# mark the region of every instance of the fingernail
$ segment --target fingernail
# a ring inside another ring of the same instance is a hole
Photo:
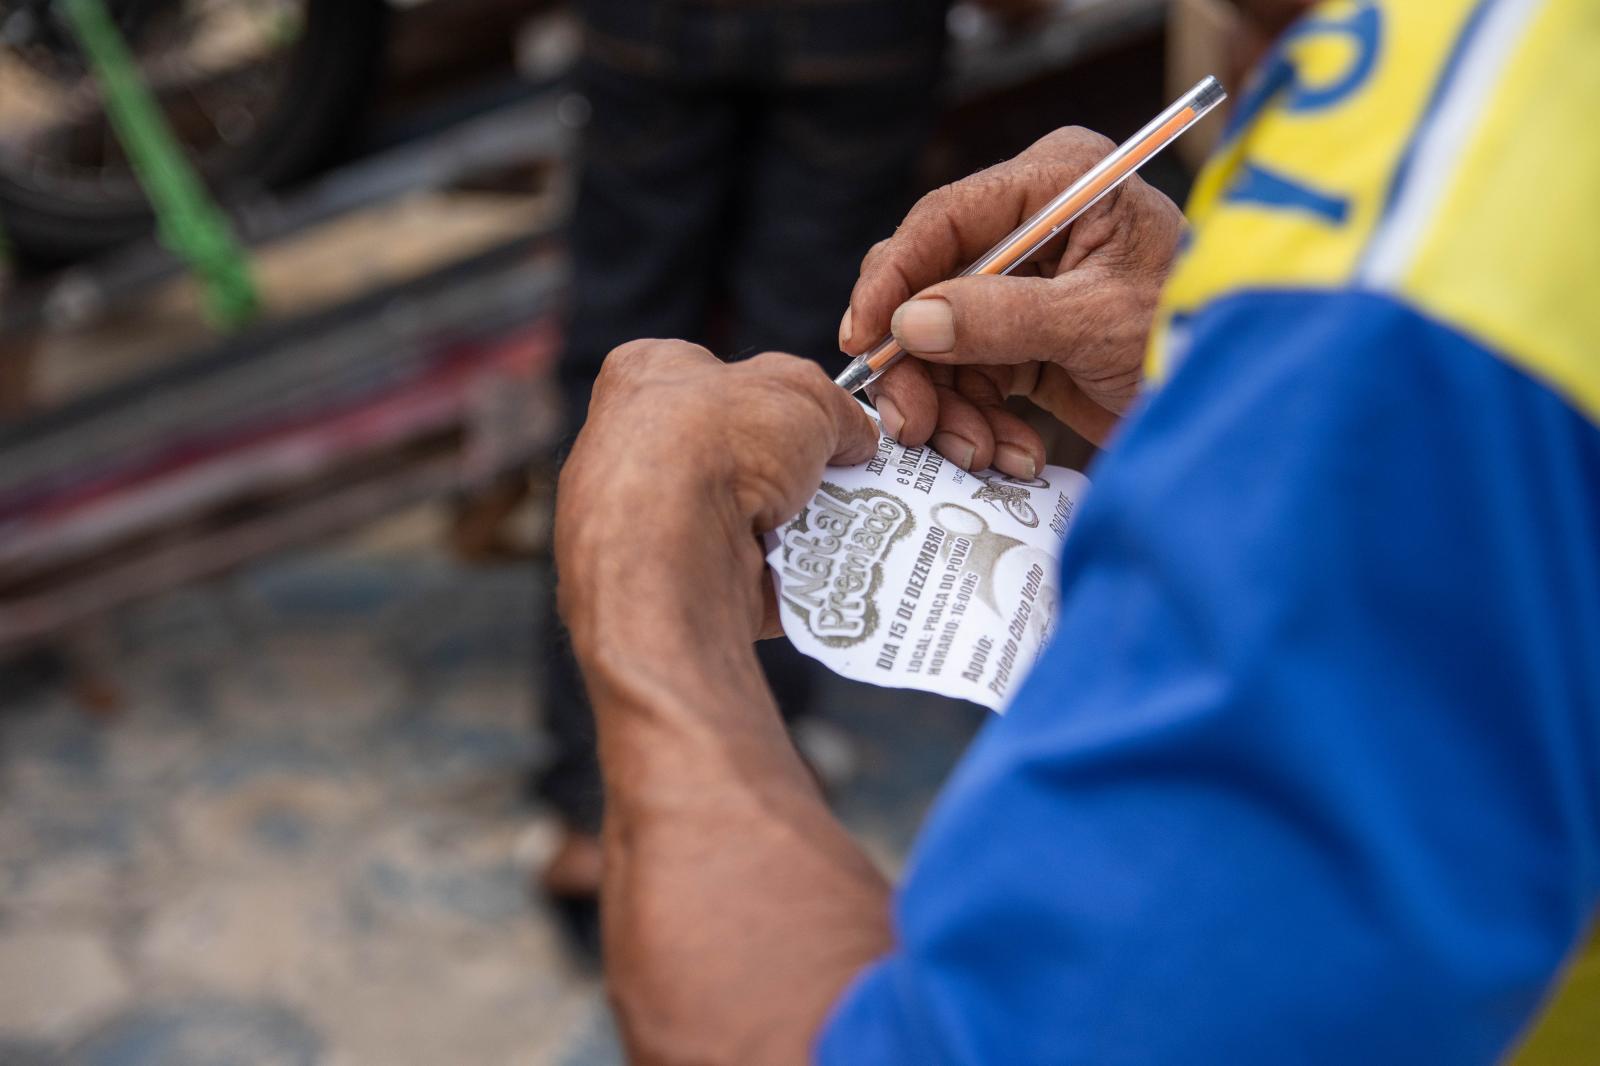
[[[889,436],[898,439],[904,424],[904,418],[894,403],[886,397],[877,397],[874,404],[885,429]]]
[[[976,449],[973,443],[954,433],[945,432],[936,434],[931,442],[936,451],[963,469],[971,469]]]
[[[1037,468],[1033,456],[1027,451],[1014,445],[1002,444],[997,446],[994,463],[995,467],[1008,475],[1023,479],[1032,479],[1037,476]]]
[[[847,307],[840,322],[838,338],[840,351],[849,351],[852,340],[852,332],[853,326],[852,317],[852,309]]]
[[[891,328],[896,341],[908,351],[920,354],[946,353],[952,351],[955,345],[953,313],[950,303],[941,297],[928,297],[910,301],[900,306],[893,316]]]

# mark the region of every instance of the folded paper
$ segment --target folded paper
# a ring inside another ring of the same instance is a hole
[[[784,631],[797,647],[841,675],[878,685],[922,689],[1002,709],[1053,631],[1059,600],[1058,558],[1087,481],[1079,472],[1048,466],[1034,479],[1021,480],[991,471],[968,473],[928,448],[908,448],[883,435],[873,459],[856,467],[828,469],[822,485],[799,515],[766,538]]]

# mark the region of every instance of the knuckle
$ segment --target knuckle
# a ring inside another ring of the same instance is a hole
[[[778,351],[764,351],[744,360],[741,364],[747,372],[754,372],[763,374],[778,373],[786,361],[792,357]]]
[[[780,352],[771,351],[761,353],[745,361],[746,372],[763,384],[769,383],[784,386],[792,386],[799,378],[799,366],[807,362],[794,355]]]
[[[764,352],[749,360],[748,364],[755,370],[788,388],[809,390],[827,377],[818,363],[792,354],[779,352]]]
[[[641,358],[649,341],[630,341],[626,344],[617,344],[605,358],[605,362],[600,363],[600,376],[617,375],[628,368]]]
[[[819,363],[809,359],[799,359],[793,372],[798,383],[807,388],[819,388],[826,385],[831,385],[831,378]]]
[[[944,184],[930,191],[925,198],[932,209],[942,214],[947,213],[959,205],[967,195],[990,184],[984,173],[981,172],[958,181]]]
[[[1033,147],[1039,149],[1058,149],[1075,142],[1078,133],[1082,127],[1057,127],[1044,135],[1036,141]]]
[[[866,273],[889,252],[892,244],[892,237],[879,240],[872,245],[862,259],[862,273]]]
[[[958,182],[943,184],[924,194],[913,207],[901,228],[902,232],[915,229],[930,219],[944,217],[960,200],[962,186],[975,179],[968,178]]]
[[[1090,150],[1097,156],[1103,156],[1116,148],[1116,142],[1100,133],[1083,129],[1083,136],[1080,142],[1084,148]]]
[[[646,348],[646,342],[633,341],[613,349],[603,361],[596,377],[594,388],[597,395],[605,395],[618,388],[635,374],[642,361],[642,357]]]
[[[832,387],[831,381],[820,365],[810,360],[784,353],[767,352],[739,364],[745,376],[739,423],[742,432],[750,438],[748,454],[753,457],[767,456],[775,450],[774,443],[805,427],[814,428],[816,417],[828,418],[824,389]]]
[[[1060,165],[1064,163],[1077,167],[1098,161],[1115,148],[1115,142],[1101,134],[1080,126],[1060,127],[1044,136],[1032,146],[1026,154]]]
[[[1115,147],[1115,143],[1108,137],[1096,131],[1080,126],[1067,126],[1054,131],[1045,138],[1060,147],[1078,150],[1094,151],[1102,153]]]
[[[652,339],[636,339],[620,345],[611,351],[604,364],[620,369],[644,359],[659,342]]]
[[[613,349],[602,363],[596,382],[596,389],[607,389],[614,388],[625,382],[636,381],[652,364],[655,357],[670,349],[673,344],[682,343],[650,338],[643,338],[627,342]]]

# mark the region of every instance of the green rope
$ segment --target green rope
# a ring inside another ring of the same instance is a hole
[[[220,327],[233,330],[249,322],[260,308],[257,290],[251,275],[247,253],[235,237],[231,225],[193,169],[142,78],[130,50],[102,0],[60,0],[76,36],[101,86],[109,117],[140,184],[155,209],[162,243],[186,262],[205,287],[209,316]]]

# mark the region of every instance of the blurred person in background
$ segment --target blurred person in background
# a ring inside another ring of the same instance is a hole
[[[1173,204],[1136,178],[1084,218],[1033,275],[946,280],[1111,149],[1082,129],[1057,131],[1020,156],[927,197],[863,263],[841,344],[858,353],[889,328],[910,353],[876,388],[885,428],[910,445],[947,433],[969,442],[959,462],[1029,477],[1044,460],[1042,441],[999,402],[1020,395],[1107,446],[1065,550],[1056,632],[1006,713],[990,719],[935,805],[897,893],[830,813],[788,742],[748,642],[778,630],[759,534],[799,511],[830,462],[863,462],[878,443],[872,422],[811,363],[776,353],[732,368],[683,341],[639,340],[610,357],[559,488],[557,526],[563,609],[598,712],[608,804],[604,895],[608,976],[630,1050],[641,1061],[760,1063],[1495,1063],[1515,1047],[1591,929],[1600,892],[1600,314],[1589,295],[1600,272],[1600,143],[1587,119],[1600,99],[1600,23],[1589,0],[1357,0],[1316,5],[1254,0],[1245,9],[1284,31],[1257,69],[1183,222]],[[1593,1062],[1596,966],[1574,968],[1562,1063]]]
[[[914,168],[938,108],[948,0],[579,0],[586,40],[576,84],[591,109],[583,140],[578,204],[571,229],[573,298],[560,372],[571,428],[582,425],[595,375],[609,350],[639,336],[684,337],[736,355],[777,348],[842,367],[836,340],[838,317],[868,242],[893,226],[909,202]],[[576,667],[551,609],[545,646],[543,707],[555,750],[534,784],[563,820],[563,839],[540,881],[547,895],[581,905],[599,890],[601,791],[592,718]],[[774,646],[763,656],[788,716],[802,713],[810,697],[811,665],[793,649]],[[1031,3],[995,0],[1007,13],[1026,11]]]
[[[27,407],[27,394],[32,360],[31,343],[13,343],[0,348],[0,423],[22,412]],[[0,232],[0,309],[4,309],[14,283],[14,270],[11,251],[4,232]]]

